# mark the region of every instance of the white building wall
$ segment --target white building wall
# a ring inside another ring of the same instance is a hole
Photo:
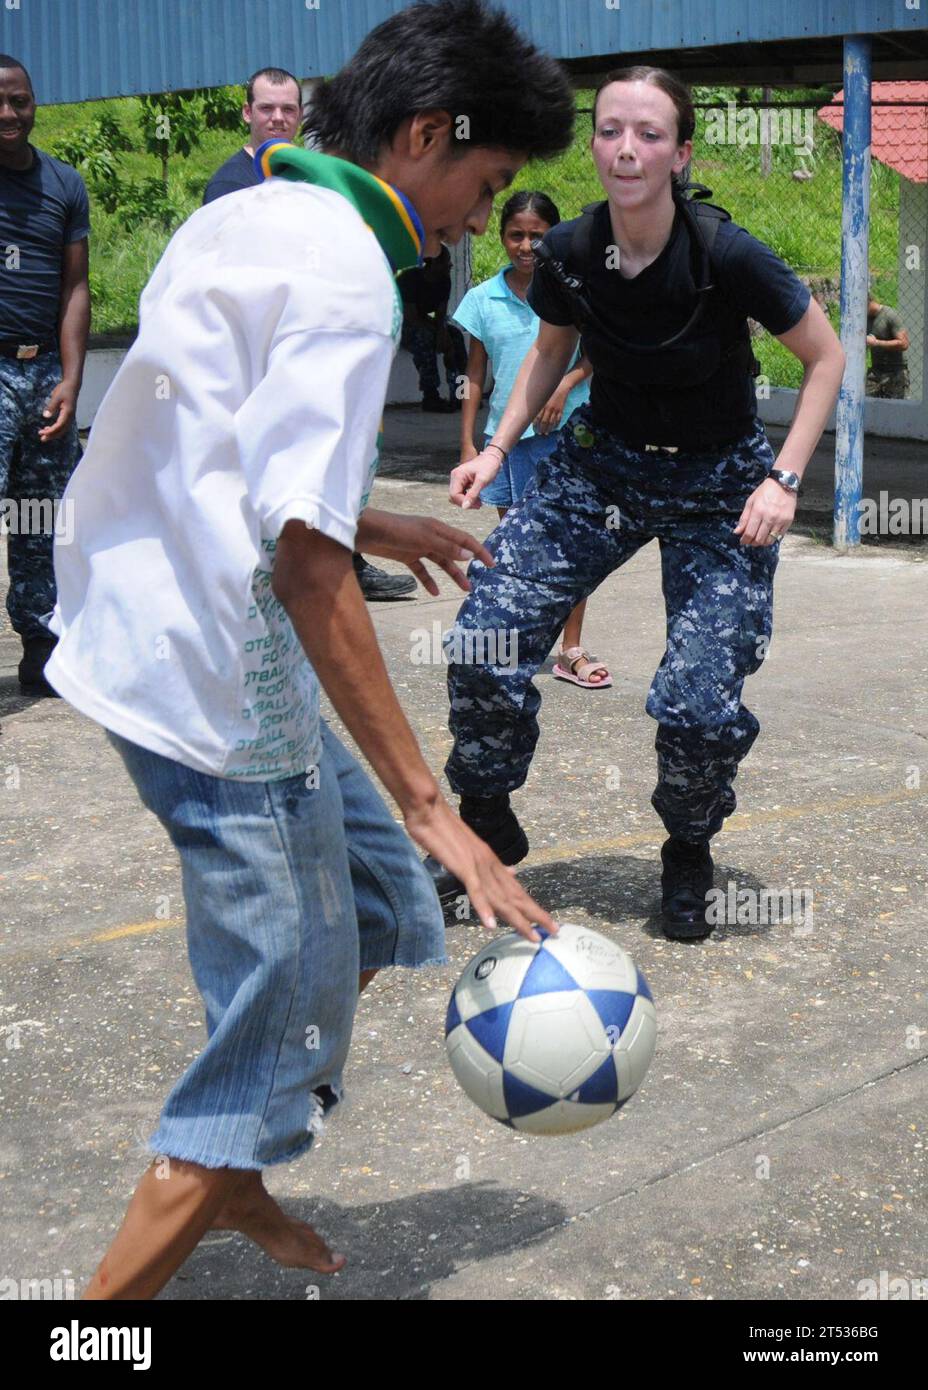
[[[125,355],[126,348],[105,348],[91,350],[87,356],[82,389],[78,401],[78,428],[84,430],[89,429],[98,408]],[[420,399],[417,375],[410,354],[400,349],[394,363],[388,388],[387,405],[417,403]],[[452,248],[452,291],[449,303],[449,315],[460,302],[470,285],[472,272],[470,236],[466,236],[457,247]]]

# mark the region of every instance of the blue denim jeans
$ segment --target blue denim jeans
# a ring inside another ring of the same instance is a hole
[[[445,963],[443,918],[438,898],[413,845],[359,765],[323,723],[320,765],[309,774],[265,783],[211,777],[109,733],[147,807],[161,819],[181,857],[190,964],[206,1010],[207,1045],[170,1092],[151,1143],[153,1152],[206,1166],[254,1169],[293,1159],[310,1147],[323,1115],[340,1099],[361,970]]]
[[[519,500],[535,480],[538,465],[556,451],[561,431],[553,431],[547,435],[536,434],[518,441],[503,462],[497,475],[489,485],[482,490],[480,495],[482,503],[499,507],[509,507]],[[484,442],[489,443],[489,435]]]

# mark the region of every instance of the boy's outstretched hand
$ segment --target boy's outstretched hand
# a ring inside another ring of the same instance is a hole
[[[411,838],[460,879],[476,915],[485,927],[492,931],[498,928],[497,916],[501,917],[519,934],[534,942],[541,940],[534,928],[536,924],[554,935],[558,929],[554,919],[527,894],[515,877],[515,871],[504,866],[489,847],[459,818],[440,794],[430,806],[405,812],[405,826]]]
[[[439,588],[422,561],[429,560],[451,577],[460,589],[469,593],[470,584],[458,563],[476,557],[491,568],[496,562],[484,545],[468,533],[429,517],[400,515],[366,507],[359,520],[355,543],[357,551],[399,561],[407,565],[426,590],[433,596],[439,596]]]

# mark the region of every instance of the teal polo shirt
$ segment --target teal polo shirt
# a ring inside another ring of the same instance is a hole
[[[463,329],[481,342],[487,351],[494,378],[489,415],[485,428],[488,436],[492,436],[497,429],[525,357],[538,336],[541,320],[529,304],[513,292],[506,279],[507,265],[492,278],[469,290],[453,314],[453,320]],[[563,425],[575,409],[589,400],[589,379],[570,391],[559,427]],[[535,433],[531,424],[521,438],[529,438]],[[571,364],[571,369],[580,358],[579,349]]]

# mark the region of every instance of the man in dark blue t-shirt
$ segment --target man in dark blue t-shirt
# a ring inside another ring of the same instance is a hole
[[[279,68],[265,68],[255,73],[246,83],[246,98],[242,110],[242,117],[249,129],[249,142],[228,159],[213,175],[206,187],[202,203],[207,204],[222,196],[262,182],[254,166],[254,152],[266,141],[271,139],[294,142],[300,124],[302,105],[302,95],[298,79],[286,70]]]
[[[262,181],[254,166],[254,153],[266,140],[275,139],[293,142],[296,138],[301,116],[301,91],[299,81],[285,69],[265,68],[257,72],[248,80],[242,114],[250,132],[249,142],[226,161],[216,172],[207,184],[203,200],[204,205],[220,197],[255,185]],[[355,572],[365,600],[394,599],[414,592],[417,582],[410,576],[391,575],[372,565],[357,552],[353,555]]]
[[[37,107],[29,75],[16,58],[0,54],[0,523],[10,536],[8,551],[10,586],[6,604],[10,619],[24,646],[19,676],[22,693],[55,696],[42,671],[56,640],[44,624],[56,603],[52,541],[63,519],[57,506],[80,455],[76,414],[90,323],[88,265],[89,207],[85,185],[76,170],[29,144]]]

